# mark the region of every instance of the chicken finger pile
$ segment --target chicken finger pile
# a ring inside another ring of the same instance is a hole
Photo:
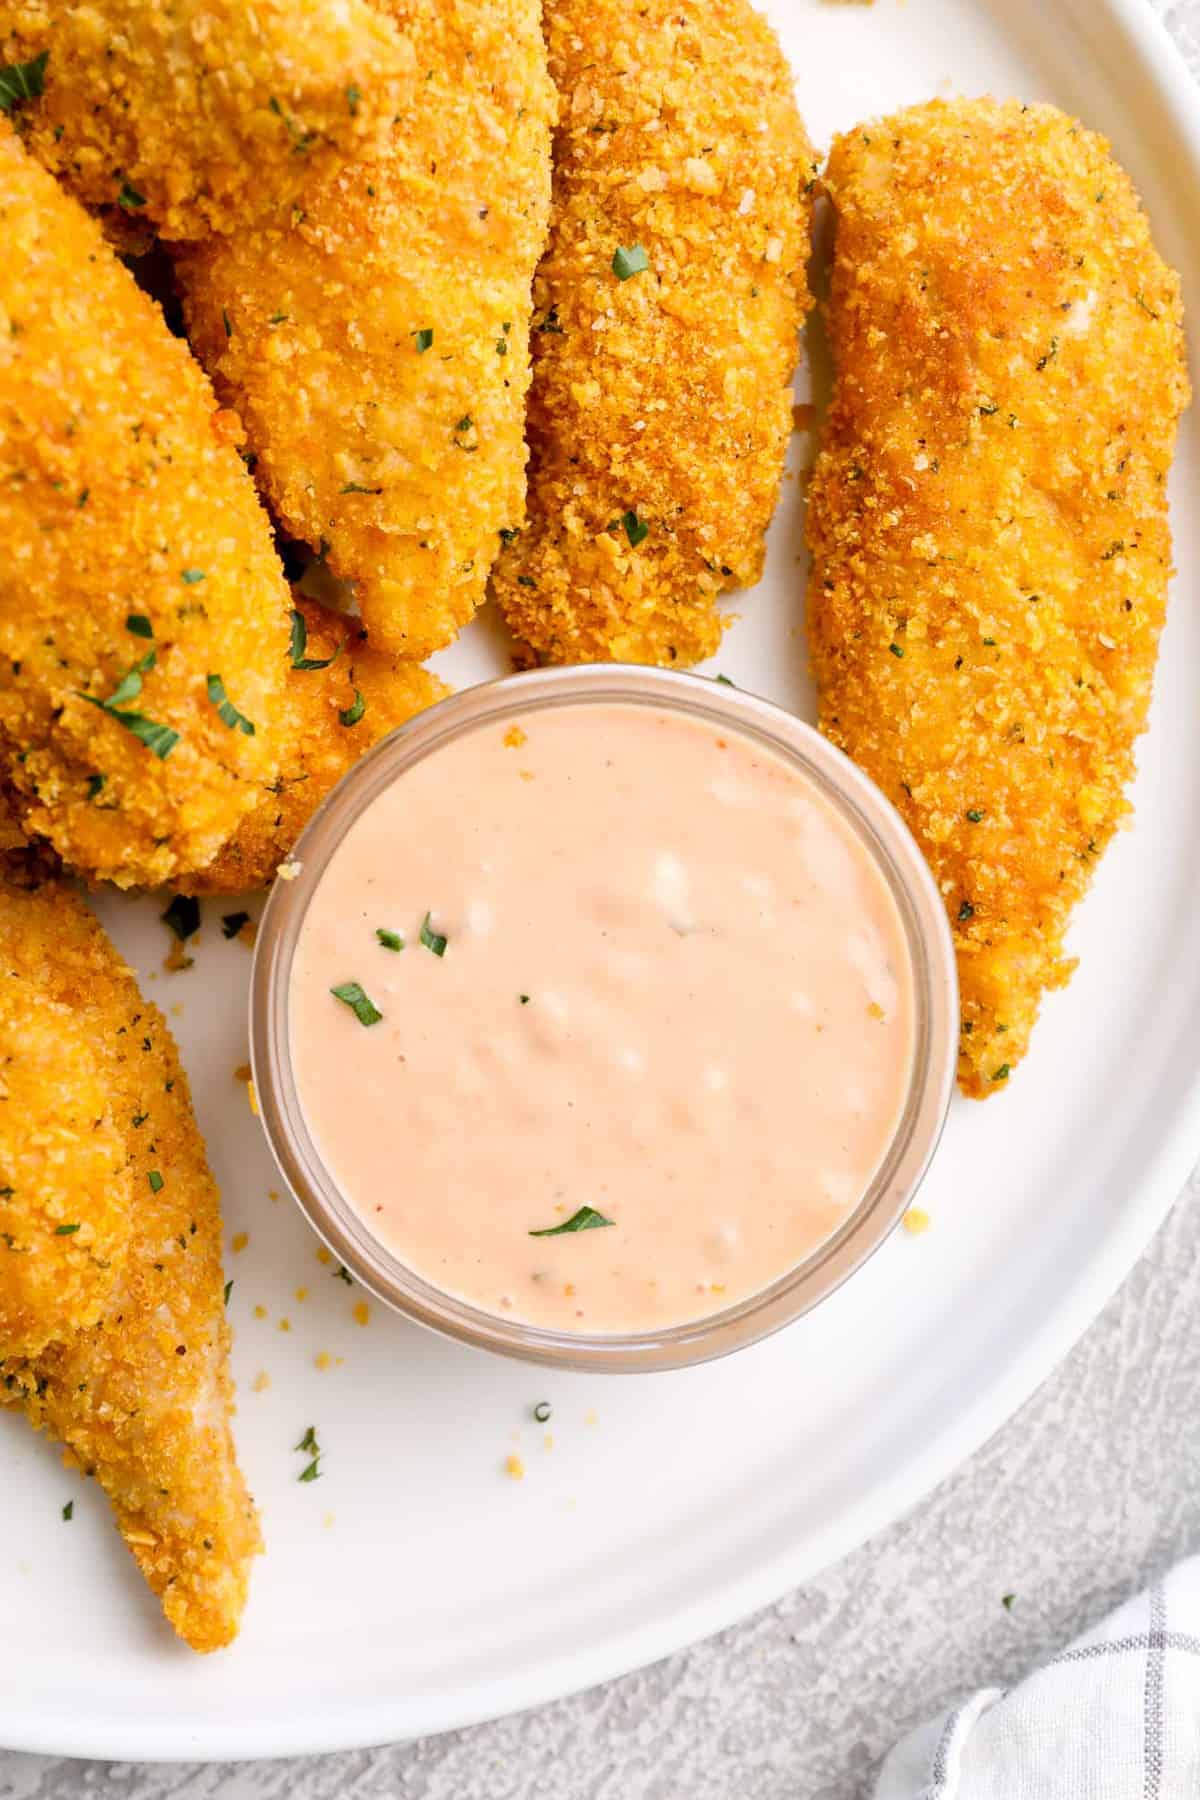
[[[1103,140],[1050,106],[987,99],[928,102],[843,133],[824,164],[810,146],[780,43],[746,0],[0,0],[0,1398],[105,1491],[124,1540],[179,1638],[200,1652],[228,1645],[238,1631],[261,1531],[235,1455],[219,1200],[171,1032],[70,882],[175,891],[162,916],[183,940],[198,929],[200,895],[245,893],[296,874],[296,846],[315,809],[372,746],[450,691],[420,660],[449,644],[491,596],[511,633],[516,664],[618,661],[687,666],[714,654],[733,621],[722,597],[757,583],[785,470],[817,197],[836,223],[827,318],[836,382],[808,495],[808,632],[822,727],[896,803],[926,856],[954,928],[962,1006],[959,1084],[974,1098],[1002,1092],[1026,1050],[1043,994],[1068,980],[1067,925],[1128,805],[1136,739],[1145,727],[1171,562],[1165,483],[1188,390],[1179,279],[1157,254],[1136,192]],[[383,1017],[355,981],[331,991],[365,1026]],[[251,913],[226,914],[226,937],[253,934]]]

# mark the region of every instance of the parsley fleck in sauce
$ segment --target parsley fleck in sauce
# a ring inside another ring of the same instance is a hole
[[[867,849],[799,767],[748,737],[669,710],[611,703],[550,708],[463,734],[402,774],[350,828],[314,889],[291,974],[292,1055],[298,1092],[317,1151],[353,1207],[391,1252],[433,1284],[490,1312],[570,1332],[637,1333],[717,1313],[767,1286],[814,1250],[854,1210],[891,1142],[907,1092],[914,1037],[913,975],[897,905]],[[435,953],[396,955],[394,937]],[[373,1027],[366,1031],[358,997],[369,998]]]

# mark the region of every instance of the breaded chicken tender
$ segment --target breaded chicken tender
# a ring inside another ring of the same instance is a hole
[[[72,1010],[102,1058],[112,1117],[125,1145],[134,1192],[129,1249],[100,1321],[27,1360],[5,1357],[0,1366],[0,1400],[22,1406],[31,1423],[65,1445],[68,1461],[97,1478],[111,1501],[121,1533],[175,1630],[196,1650],[214,1650],[233,1639],[244,1607],[250,1562],[261,1546],[255,1510],[237,1465],[230,1427],[232,1387],[228,1370],[229,1331],[224,1312],[219,1201],[191,1109],[187,1080],[165,1021],[145,1000],[95,920],[73,893],[58,885],[32,892],[0,888],[0,977],[34,981],[54,1004]]]
[[[1062,942],[1071,911],[1125,813],[1135,740],[1145,726],[1171,561],[1165,487],[1178,420],[1188,399],[1178,279],[1157,254],[1134,188],[1101,139],[1052,108],[982,100],[924,104],[838,138],[824,180],[838,219],[828,323],[838,374],[827,431],[809,492],[810,631],[822,729],[874,778],[902,812],[928,858],[954,925],[962,1003],[960,1086],[975,1098],[999,1091],[1026,1050],[1043,991],[1063,985],[1073,967]]]
[[[546,0],[551,73],[561,93],[550,239],[535,280],[534,371],[529,410],[529,524],[500,557],[492,583],[510,627],[540,660],[692,663],[715,652],[724,626],[716,596],[758,581],[792,425],[792,378],[806,296],[813,156],[796,109],[790,72],[770,27],[742,0]]]
[[[238,421],[219,411],[207,378],[100,236],[98,227],[0,124],[0,222],[6,246],[0,269],[0,771],[12,785],[22,824],[87,877],[153,885],[204,867],[276,772],[280,747],[270,724],[282,700],[290,600],[265,515],[235,448]]]
[[[187,238],[243,229],[249,217],[295,200],[313,168],[331,166],[378,143],[408,99],[415,67],[411,45],[365,0],[148,0],[0,0],[0,63],[25,71],[17,86],[34,97],[20,112],[20,127],[32,152],[90,207],[120,206],[129,216],[149,218],[167,238]]]
[[[111,1111],[103,1045],[94,1050],[88,1025],[73,1009],[49,999],[37,982],[6,969],[0,973],[0,1358],[35,1354],[51,1342],[97,1322],[119,1276],[132,1226],[132,1193],[126,1148]]]
[[[283,768],[216,859],[191,886],[196,893],[241,893],[269,884],[324,797],[373,744],[451,691],[432,671],[373,647],[357,621],[296,595],[292,642],[293,656],[286,689],[282,731],[287,746]]]
[[[419,76],[414,102],[380,155],[311,182],[296,213],[199,246],[177,262],[189,335],[224,398],[244,419],[260,485],[288,532],[327,554],[329,570],[353,586],[374,643],[415,659],[447,643],[481,603],[501,531],[517,528],[523,516],[530,285],[544,239],[549,203],[549,129],[553,107],[537,0],[388,0],[384,9],[413,44]]]

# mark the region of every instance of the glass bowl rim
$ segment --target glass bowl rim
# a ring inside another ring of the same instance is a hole
[[[844,1284],[882,1245],[911,1203],[937,1147],[949,1107],[957,1064],[958,1000],[953,944],[947,914],[925,860],[898,812],[864,773],[805,720],[736,685],[680,671],[637,665],[595,664],[543,669],[501,677],[461,690],[426,710],[380,741],[341,779],[313,815],[270,893],[257,933],[250,993],[251,1070],[259,1116],[284,1182],[319,1236],[357,1282],[382,1303],[453,1340],[546,1366],[587,1371],[657,1371],[694,1365],[760,1340],[805,1314]],[[704,719],[762,742],[805,773],[852,827],[887,881],[904,925],[913,974],[915,1029],[909,1088],[894,1137],[862,1199],[830,1237],[766,1288],[717,1313],[647,1333],[569,1333],[537,1326],[474,1306],[424,1280],[375,1238],[324,1167],[307,1131],[290,1061],[288,997],[291,962],[308,903],[335,848],[380,792],[454,737],[540,708],[600,703],[645,705]]]

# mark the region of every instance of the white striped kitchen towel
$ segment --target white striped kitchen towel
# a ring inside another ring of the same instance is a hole
[[[880,1774],[875,1800],[1197,1800],[1200,1795],[1200,1557],[1192,1557],[1010,1690],[984,1689],[910,1735],[891,1753]]]

